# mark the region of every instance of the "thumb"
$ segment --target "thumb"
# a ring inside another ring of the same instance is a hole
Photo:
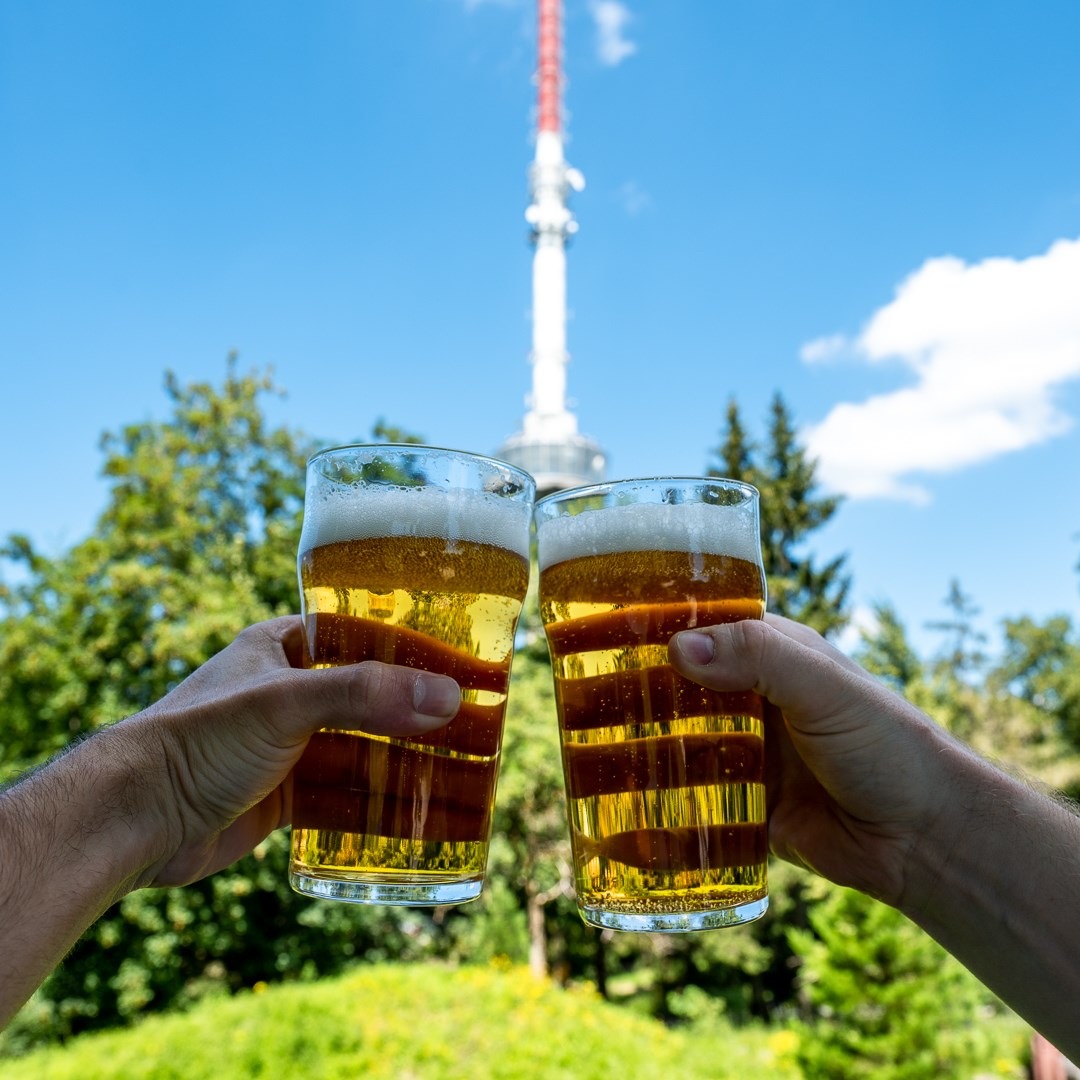
[[[868,694],[874,697],[887,693],[873,678],[809,628],[788,620],[770,616],[763,620],[747,620],[684,631],[672,637],[668,653],[673,666],[689,679],[716,690],[754,690],[783,711],[790,724],[816,730],[829,729],[830,721],[853,720],[865,712]]]
[[[340,667],[320,669],[289,669],[278,673],[271,686],[272,708],[265,711],[274,715],[283,734],[298,739],[305,739],[316,730],[327,727],[364,731],[371,734],[404,737],[419,734],[445,725],[457,714],[461,701],[460,685],[449,676],[375,661],[365,661]]]

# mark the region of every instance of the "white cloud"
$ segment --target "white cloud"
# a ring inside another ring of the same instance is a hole
[[[618,187],[617,195],[627,215],[633,217],[638,216],[652,204],[651,196],[633,180],[628,180]]]
[[[1043,442],[1070,430],[1074,421],[1055,404],[1055,394],[1064,383],[1080,378],[1080,241],[1058,240],[1046,253],[1025,259],[993,258],[969,265],[951,256],[929,260],[899,285],[894,300],[874,313],[852,347],[852,355],[872,365],[892,360],[908,367],[914,379],[910,386],[856,403],[841,403],[806,433],[808,450],[818,461],[822,483],[855,498],[886,497],[926,503],[930,495],[918,478],[949,472]],[[805,345],[801,354],[808,363],[822,359],[833,336]]]
[[[808,364],[822,363],[832,359],[844,353],[848,346],[848,340],[844,334],[836,334],[819,338],[805,344],[800,351],[800,358]]]
[[[626,5],[618,0],[590,0],[589,9],[597,28],[597,51],[600,62],[607,66],[616,66],[637,52],[637,45],[625,36],[626,27],[633,17]]]

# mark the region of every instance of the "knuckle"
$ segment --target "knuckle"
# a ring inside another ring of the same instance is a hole
[[[765,624],[758,620],[746,619],[730,624],[729,642],[736,661],[741,665],[759,663],[767,646]]]
[[[364,661],[356,665],[354,677],[349,681],[349,708],[353,715],[368,716],[388,711],[394,705],[395,683],[394,673],[390,667],[378,661]]]
[[[266,645],[268,636],[265,624],[257,623],[245,627],[235,636],[234,643],[242,648],[247,652],[254,652],[261,651]]]

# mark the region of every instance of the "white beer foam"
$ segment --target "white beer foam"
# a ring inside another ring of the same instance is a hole
[[[434,537],[488,544],[529,557],[529,539],[530,503],[481,492],[445,492],[428,489],[388,487],[357,489],[335,488],[307,493],[300,545],[301,552],[332,543],[392,536]]]
[[[757,563],[761,556],[755,515],[753,509],[697,503],[676,504],[637,504],[612,507],[542,520],[537,529],[539,564],[541,570],[572,558],[640,551],[685,551],[736,557]]]

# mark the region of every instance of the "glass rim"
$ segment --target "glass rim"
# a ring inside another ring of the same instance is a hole
[[[633,488],[655,485],[692,485],[713,484],[731,490],[742,490],[751,498],[761,498],[759,489],[748,482],[727,477],[692,475],[660,475],[620,479],[564,489],[546,495],[536,501],[535,506],[537,510],[548,505],[573,499],[602,497]]]
[[[424,443],[370,442],[355,442],[328,446],[312,454],[307,458],[305,466],[309,467],[320,459],[349,451],[384,450],[410,452],[427,452],[451,456],[460,460],[477,462],[484,465],[507,470],[530,481],[535,491],[535,478],[527,471],[503,459],[489,455],[467,450]]]

